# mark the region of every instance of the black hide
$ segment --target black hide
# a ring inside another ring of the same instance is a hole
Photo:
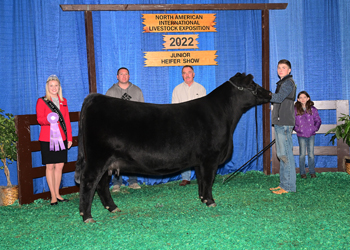
[[[111,212],[118,210],[110,195],[109,188],[110,176],[113,170],[121,174],[164,175],[179,172],[185,168],[194,167],[198,181],[199,198],[209,206],[215,206],[214,200],[212,196],[212,186],[218,166],[231,156],[233,148],[233,133],[238,122],[243,113],[253,106],[269,102],[271,97],[270,92],[253,82],[253,76],[237,73],[236,75],[206,96],[192,101],[176,104],[156,104],[132,102],[97,94],[90,94],[85,99],[81,111],[79,131],[79,150],[75,176],[76,183],[80,183],[80,211],[84,221],[92,221],[91,210],[91,205],[95,191],[97,191],[104,206]]]

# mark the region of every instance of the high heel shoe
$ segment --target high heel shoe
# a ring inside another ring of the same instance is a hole
[[[56,205],[58,205],[58,202],[53,202],[55,203],[51,203],[50,202],[51,206]]]
[[[65,199],[61,200],[57,198],[57,201],[60,202],[68,202],[68,199]]]

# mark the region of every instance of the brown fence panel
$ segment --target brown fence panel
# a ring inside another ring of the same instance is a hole
[[[337,155],[337,168],[315,168],[316,172],[341,172],[345,171],[343,162],[345,156],[349,156],[349,146],[341,140],[337,140],[337,146],[315,146],[314,155]],[[319,110],[329,110],[334,109],[336,110],[337,124],[322,124],[317,134],[324,134],[328,131],[333,128],[337,125],[341,123],[337,119],[343,114],[349,114],[349,100],[337,100],[335,101],[313,101],[315,107]],[[272,174],[279,173],[279,161],[277,157],[275,143],[272,148]],[[294,145],[293,150],[293,155],[299,155],[299,147]],[[274,129],[272,126],[272,140],[275,140],[274,133]],[[299,172],[299,169],[296,170]]]
[[[18,177],[19,199],[19,204],[28,204],[37,199],[48,199],[51,197],[50,192],[45,192],[37,194],[33,194],[33,179],[45,177],[46,167],[44,166],[33,168],[32,165],[32,152],[40,151],[40,141],[31,141],[30,125],[39,125],[36,118],[36,115],[15,115],[16,131],[18,136],[17,149],[17,165]],[[61,195],[79,192],[78,186],[72,186],[70,187],[65,187],[60,190]],[[65,173],[75,171],[75,161],[66,163],[62,172]],[[71,122],[75,122],[79,121],[80,112],[70,112],[70,118]],[[78,137],[73,137],[73,146],[78,146]]]

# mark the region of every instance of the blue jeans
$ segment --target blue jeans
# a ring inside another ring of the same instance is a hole
[[[308,156],[308,160],[309,174],[315,174],[315,170],[314,153],[314,145],[315,137],[313,134],[312,136],[308,138],[304,137],[298,137],[299,147],[299,156],[300,154],[299,160],[300,174],[306,174],[305,167],[305,161],[306,151],[307,149]]]
[[[183,180],[185,180],[190,181],[191,179],[191,169],[190,169],[188,170],[187,170],[181,173],[182,179]]]
[[[114,175],[112,177],[112,185],[115,186],[113,185],[117,185],[121,186],[123,181],[122,178],[122,176],[118,176]],[[129,185],[136,183],[137,183],[137,176],[129,176],[129,177],[128,181]]]
[[[282,126],[274,125],[275,130],[276,146],[277,156],[280,161],[280,182],[279,186],[283,189],[289,192],[296,192],[296,179],[295,162],[293,152],[293,145],[292,136],[293,126]]]

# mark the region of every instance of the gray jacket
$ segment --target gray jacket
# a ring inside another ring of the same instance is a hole
[[[292,77],[292,75],[288,75],[276,83],[277,87],[275,93],[273,94],[270,102],[273,103],[272,120],[272,125],[287,126],[295,126],[294,102],[296,95],[296,86]]]
[[[123,89],[117,84],[119,83],[113,84],[113,86],[107,90],[106,95],[109,96],[126,100],[129,100],[139,102],[144,102],[144,99],[143,94],[140,88],[130,82],[129,81],[130,84],[127,89]]]

